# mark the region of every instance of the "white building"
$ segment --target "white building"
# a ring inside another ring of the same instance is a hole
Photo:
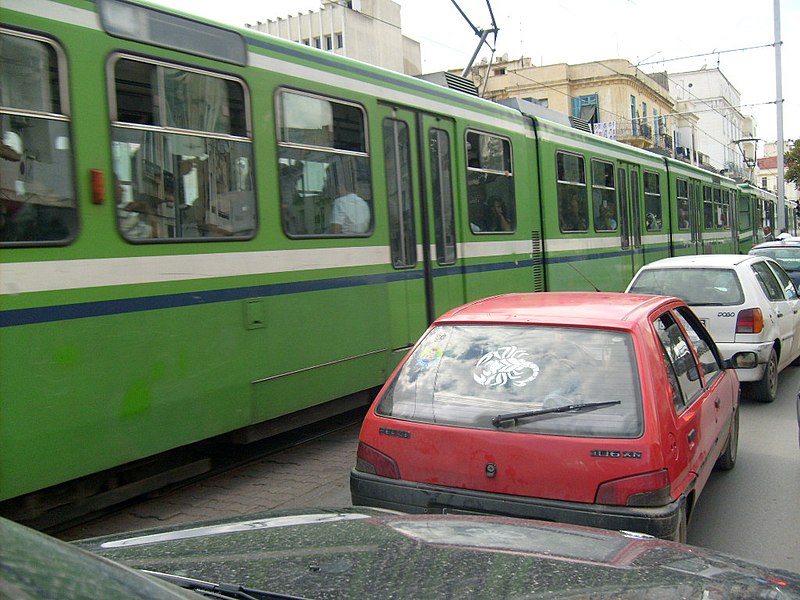
[[[321,0],[321,10],[268,20],[247,27],[279,37],[328,51],[409,75],[421,74],[421,57],[420,44],[402,34],[401,25],[400,5],[392,0]]]
[[[704,68],[696,71],[669,74],[670,93],[676,101],[676,114],[692,113],[698,117],[695,125],[688,124],[676,129],[677,147],[685,152],[696,153],[702,158],[698,161],[719,171],[724,170],[726,175],[737,176],[747,179],[751,178],[751,168],[755,155],[755,142],[741,142],[743,140],[756,138],[754,120],[740,112],[740,94],[718,68],[708,69]]]

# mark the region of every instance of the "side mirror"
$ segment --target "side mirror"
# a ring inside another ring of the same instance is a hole
[[[757,353],[749,351],[737,353],[727,360],[725,361],[726,365],[726,368],[747,369],[752,369],[758,367],[758,357]]]

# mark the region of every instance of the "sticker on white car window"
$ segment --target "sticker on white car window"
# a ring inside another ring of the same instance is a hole
[[[538,365],[523,358],[529,355],[526,351],[519,349],[515,346],[508,346],[486,353],[479,359],[473,372],[473,378],[478,384],[488,387],[494,387],[504,385],[510,381],[514,386],[523,387],[535,379],[539,373]]]

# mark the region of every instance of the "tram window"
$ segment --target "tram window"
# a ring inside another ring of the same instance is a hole
[[[467,155],[468,213],[471,232],[476,233],[488,233],[513,232],[516,228],[516,208],[510,144],[508,140],[497,136],[475,132],[466,132]]]
[[[158,123],[158,107],[155,102],[156,98],[157,77],[156,66],[152,64],[128,60],[122,60],[117,63],[115,75],[116,108],[117,112],[116,121],[147,125],[153,125]]]
[[[713,207],[713,214],[712,218],[713,222],[713,228],[719,229],[722,225],[722,207],[721,190],[717,188],[712,189]]]
[[[253,162],[252,143],[248,136],[244,88],[238,80],[207,73],[126,57],[115,57],[114,76],[115,121],[112,125],[112,151],[119,230],[128,241],[248,239],[254,235],[256,226],[256,207],[252,168]]]
[[[392,263],[395,268],[412,267],[416,264],[416,240],[415,236],[411,168],[409,129],[406,122],[387,118],[384,122],[384,150],[389,218],[390,247]]]
[[[456,260],[456,244],[453,194],[450,137],[447,131],[439,129],[431,129],[429,142],[431,154],[431,169],[432,198],[436,243],[437,264],[444,265],[454,264]]]
[[[70,123],[61,94],[64,74],[60,53],[48,40],[0,30],[0,107],[0,131],[2,135],[0,147],[0,245],[40,245],[44,243],[63,243],[73,238],[77,230],[77,207],[70,141]]]
[[[614,176],[614,167],[612,163],[593,159],[591,163],[592,169],[592,195],[594,226],[595,231],[616,231],[618,227],[618,212],[616,202],[616,196]]]
[[[752,229],[752,221],[750,203],[748,197],[742,195],[737,198],[737,207],[739,231],[743,232]]]
[[[357,105],[301,92],[283,90],[277,95],[279,167],[282,173],[292,167],[295,171],[292,182],[281,182],[281,203],[284,232],[291,237],[352,236],[367,236],[371,234],[373,221],[372,181],[367,144],[365,112]]]
[[[587,195],[584,158],[579,155],[557,152],[556,157],[557,181],[557,195],[559,211],[559,224],[561,232],[587,232]]]
[[[644,171],[644,178],[645,207],[646,221],[646,227],[648,231],[657,231],[663,229],[663,222],[662,205],[660,187],[660,179],[657,173]]]
[[[730,190],[722,190],[722,204],[719,213],[720,225],[723,229],[727,229],[728,225],[728,215],[730,215],[731,205],[731,194]]]
[[[704,229],[709,230],[713,229],[715,225],[714,212],[714,207],[711,188],[707,186],[703,186],[702,190],[703,196],[704,224]]]
[[[688,230],[690,225],[690,214],[688,190],[688,181],[681,179],[676,179],[676,191],[678,214],[678,228],[681,230]]]

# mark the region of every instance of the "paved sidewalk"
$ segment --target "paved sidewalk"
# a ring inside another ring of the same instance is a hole
[[[274,509],[321,506],[329,507],[350,506],[349,473],[355,463],[360,423],[320,438],[272,455],[234,470],[176,490],[161,497],[143,501],[113,514],[62,532],[57,535],[60,539],[69,540],[194,521],[227,517]]]

